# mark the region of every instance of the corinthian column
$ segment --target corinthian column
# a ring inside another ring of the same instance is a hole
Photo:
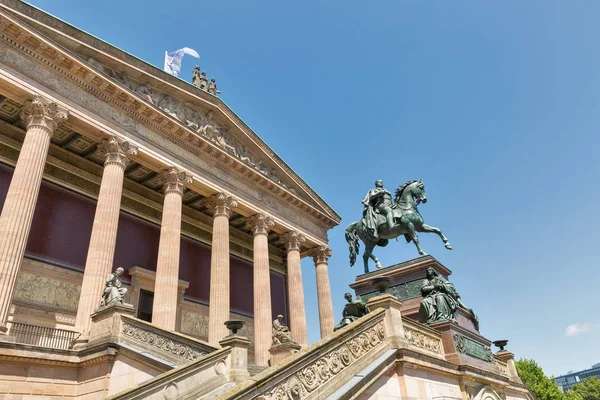
[[[254,346],[255,360],[255,364],[259,366],[268,366],[268,361],[270,356],[269,349],[271,346],[271,332],[272,320],[270,276],[268,244],[268,233],[274,223],[270,217],[263,214],[258,214],[251,217],[247,220],[247,225],[252,231],[254,235],[253,252],[254,309],[254,333],[255,341]]]
[[[305,237],[298,232],[293,231],[283,234],[281,239],[285,244],[287,251],[287,284],[290,319],[290,327],[294,340],[304,348],[307,344],[307,338],[306,317],[303,288],[300,254],[300,250],[301,244],[305,241]]]
[[[332,254],[331,250],[326,246],[319,246],[310,250],[310,253],[314,260],[316,271],[317,291],[321,338],[333,333],[334,325],[334,319],[328,271],[328,259]]]
[[[17,277],[23,258],[42,179],[44,167],[51,137],[58,123],[67,119],[68,112],[57,105],[39,96],[35,96],[33,100],[26,103],[21,112],[21,118],[26,126],[26,134],[14,171],[0,218],[0,334],[6,332],[8,316]]]
[[[207,207],[214,209],[213,232],[211,259],[210,294],[209,301],[209,328],[208,337],[210,345],[219,346],[219,341],[228,335],[228,331],[224,323],[229,320],[230,308],[230,265],[229,242],[229,218],[231,214],[231,208],[237,206],[237,201],[231,196],[225,193],[219,193],[208,200]]]
[[[177,314],[179,298],[178,293],[179,262],[180,258],[181,229],[182,197],[185,185],[191,183],[192,179],[189,175],[173,167],[163,171],[162,176],[166,183],[163,188],[165,194],[162,218],[156,274],[154,301],[152,322],[165,330],[176,331]]]
[[[106,279],[112,269],[115,249],[125,167],[127,163],[128,156],[137,154],[137,148],[126,142],[122,142],[114,136],[101,142],[99,149],[105,153],[104,168],[87,256],[77,313],[75,327],[81,334],[79,343],[85,342],[88,336],[91,321],[90,316],[100,304],[102,294]]]

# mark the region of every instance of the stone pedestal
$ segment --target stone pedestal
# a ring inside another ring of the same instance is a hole
[[[292,342],[284,343],[272,346],[269,350],[270,354],[270,358],[269,362],[270,366],[275,366],[280,364],[286,359],[299,351],[301,347],[298,343]]]
[[[495,354],[496,358],[507,363],[508,372],[510,380],[519,383],[523,383],[521,379],[518,374],[515,363],[514,358],[514,354],[507,350],[502,350]]]
[[[88,342],[86,343],[89,345],[100,342],[111,340],[117,342],[119,333],[120,321],[119,315],[125,315],[133,317],[135,314],[135,308],[130,304],[117,304],[97,309],[91,316],[91,324]],[[85,343],[79,343],[74,347],[77,349],[85,346]]]
[[[384,276],[391,278],[390,286],[385,292],[397,297],[402,303],[402,315],[406,318],[410,318],[419,322],[423,322],[419,314],[420,303],[422,299],[421,292],[421,287],[423,282],[426,278],[426,271],[430,266],[441,276],[447,279],[453,272],[431,256],[424,256],[377,270],[366,274],[358,275],[354,283],[349,285],[363,301],[367,302],[371,297],[379,295],[378,291],[373,288],[372,283],[373,279]],[[478,334],[469,312],[459,307],[455,317],[459,325],[473,333]],[[469,301],[465,300],[465,302],[477,311],[475,306],[469,304]]]
[[[427,325],[431,328],[441,333],[446,360],[461,365],[467,365],[479,368],[483,370],[500,374],[498,367],[493,363],[493,354],[490,347],[491,343],[488,339],[461,326],[456,322],[446,321]]]
[[[244,381],[250,378],[250,375],[248,371],[248,349],[250,345],[250,341],[246,337],[236,334],[232,334],[222,339],[218,344],[222,347],[230,346],[232,348],[231,359],[230,380],[239,383]]]
[[[385,325],[386,335],[389,339],[392,347],[395,348],[407,347],[408,343],[404,333],[404,326],[402,320],[402,314],[401,312],[403,304],[395,297],[387,293],[385,293],[370,298],[367,304],[371,311],[373,311],[379,308],[383,308],[387,310],[386,312]]]

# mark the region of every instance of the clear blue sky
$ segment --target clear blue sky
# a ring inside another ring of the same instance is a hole
[[[223,99],[344,218],[341,225],[330,232],[331,247],[330,272],[336,319],[341,317],[343,294],[362,267],[350,269],[343,229],[362,214],[360,200],[378,178],[391,190],[409,179],[424,179],[429,202],[419,208],[427,223],[442,228],[455,250],[446,251],[437,237],[420,234],[423,248],[455,272],[451,277],[464,299],[480,316],[482,334],[491,339],[510,339],[509,348],[519,357],[535,358],[550,375],[586,368],[600,361],[600,334],[599,207],[600,52],[598,47],[600,2],[588,1],[365,1],[128,1],[32,0],[33,4],[90,33],[161,68],[165,51],[188,46],[199,51],[201,68],[217,78]],[[304,259],[303,270],[311,341],[318,339],[318,319],[313,261]],[[414,246],[399,241],[376,251],[385,266],[416,257]],[[181,77],[189,81],[196,59],[185,58]],[[568,325],[581,324],[570,330],[576,336],[566,336]]]

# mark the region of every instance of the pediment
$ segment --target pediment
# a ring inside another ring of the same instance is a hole
[[[142,110],[154,109],[163,115],[176,121],[190,131],[190,136],[195,134],[242,163],[248,168],[260,174],[272,184],[276,185],[278,191],[283,191],[303,201],[332,222],[331,227],[339,223],[340,218],[330,206],[305,182],[255,133],[220,99],[158,69],[51,16],[20,2],[9,1],[9,9],[4,6],[4,10],[24,24],[24,28],[44,38],[59,49],[68,51],[74,58],[106,79],[99,86],[112,90],[113,85],[118,88],[112,92],[119,96],[134,98],[133,102],[142,104]]]

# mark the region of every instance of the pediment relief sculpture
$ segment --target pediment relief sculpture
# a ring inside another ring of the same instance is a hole
[[[168,95],[156,91],[151,84],[136,83],[128,78],[126,73],[112,70],[93,58],[88,58],[88,64],[105,74],[113,80],[133,91],[144,100],[159,108],[167,114],[185,125],[191,130],[213,143],[279,185],[296,194],[296,190],[291,187],[282,180],[273,168],[269,167],[266,162],[255,155],[242,143],[237,140],[230,134],[225,126],[218,125],[215,121],[211,111],[207,112],[196,107],[189,103],[184,103]]]

